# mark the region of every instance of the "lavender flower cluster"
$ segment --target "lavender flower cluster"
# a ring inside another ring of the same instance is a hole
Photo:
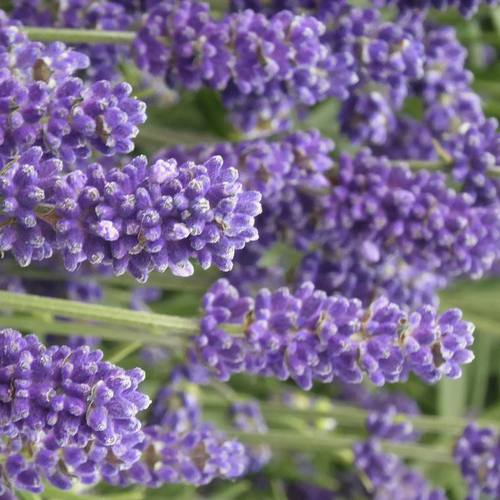
[[[186,276],[194,273],[189,258],[196,257],[204,269],[213,264],[226,271],[230,269],[235,250],[243,248],[247,242],[257,238],[257,232],[253,226],[254,218],[260,211],[260,193],[253,191],[243,191],[235,169],[224,166],[220,157],[214,157],[202,165],[187,163],[179,166],[175,161],[158,161],[148,169],[146,157],[138,157],[122,169],[113,169],[106,172],[100,164],[91,164],[85,173],[80,170],[61,176],[62,161],[54,159],[43,161],[41,148],[35,147],[25,152],[13,163],[6,166],[0,181],[0,197],[2,201],[2,211],[0,215],[0,250],[10,251],[22,266],[51,257],[55,249],[61,252],[66,269],[74,271],[81,262],[111,266],[116,275],[129,271],[138,281],[145,281],[152,270],[165,271],[168,267],[175,275]]]
[[[443,376],[454,378],[461,376],[460,364],[471,362],[474,354],[468,348],[473,342],[473,324],[461,320],[461,312],[455,308],[438,315],[432,307],[426,306],[410,314],[384,297],[378,299],[366,310],[358,300],[326,295],[323,291],[315,291],[313,283],[302,284],[293,294],[287,287],[272,292],[263,288],[254,300],[249,297],[241,297],[226,279],[221,279],[212,286],[204,297],[203,304],[205,314],[201,322],[201,333],[195,338],[195,348],[199,361],[210,368],[216,377],[227,381],[233,373],[245,371],[285,380],[290,377],[305,390],[310,389],[314,379],[325,383],[337,379],[351,383],[360,383],[365,373],[375,385],[404,380],[411,371],[428,383],[436,382]],[[241,325],[244,337],[229,335],[221,326],[228,323]]]
[[[454,461],[460,467],[461,473],[467,484],[468,488],[468,495],[467,500],[478,500],[483,494],[489,498],[497,498],[500,494],[500,443],[499,438],[493,429],[488,427],[481,427],[472,423],[465,427],[461,435],[457,438],[454,449]]]
[[[100,480],[101,475],[110,476],[131,465],[139,457],[127,446],[131,442],[142,440],[141,425],[136,414],[149,406],[150,399],[138,390],[138,385],[144,378],[144,372],[138,368],[126,371],[102,360],[103,352],[83,347],[72,350],[65,346],[54,346],[47,348],[33,335],[22,337],[20,333],[12,330],[1,330],[0,335],[0,368],[2,375],[0,387],[0,434],[3,440],[0,452],[3,456],[1,468],[2,476],[1,487],[8,490],[13,488],[39,492],[43,490],[43,477],[58,488],[67,489],[72,487],[74,477],[90,485]],[[26,450],[31,450],[28,459],[25,455]]]
[[[46,158],[58,157],[70,166],[78,159],[89,158],[93,150],[105,156],[131,152],[134,147],[132,140],[138,133],[137,125],[144,122],[146,118],[144,103],[130,96],[132,89],[130,85],[124,82],[113,85],[105,79],[88,85],[74,75],[77,71],[87,68],[90,63],[87,55],[68,48],[61,42],[44,43],[30,41],[22,32],[17,24],[11,21],[2,10],[0,14],[0,84],[2,89],[0,111],[0,157],[3,165],[34,145],[42,148]]]
[[[382,500],[390,498],[401,500],[447,500],[445,493],[442,489],[433,489],[419,472],[406,466],[396,455],[383,452],[378,441],[372,439],[355,445],[354,449],[355,455],[355,463],[358,469],[364,473],[369,480],[374,500]]]

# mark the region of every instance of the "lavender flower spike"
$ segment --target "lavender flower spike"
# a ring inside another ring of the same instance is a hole
[[[60,489],[70,489],[75,477],[86,484],[95,484],[107,470],[127,470],[140,456],[129,448],[144,439],[137,413],[150,405],[149,397],[138,391],[138,384],[144,380],[144,372],[139,368],[125,370],[102,360],[103,353],[99,350],[91,351],[86,345],[73,350],[66,346],[45,347],[35,335],[22,336],[19,332],[7,329],[0,331],[0,466],[0,495],[13,488],[39,492],[43,490],[42,477]]]
[[[244,191],[238,180],[238,170],[223,165],[222,158],[215,156],[200,166],[190,162],[180,165],[174,160],[159,160],[147,170],[147,159],[142,155],[123,168],[107,171],[98,163],[90,165],[85,173],[78,171],[60,177],[61,163],[56,160],[41,161],[42,149],[34,147],[27,151],[14,163],[6,167],[4,175],[0,179],[0,198],[2,202],[0,216],[0,251],[12,250],[15,257],[21,265],[28,265],[31,260],[42,260],[51,256],[54,250],[62,252],[66,269],[73,272],[83,261],[111,266],[117,276],[128,270],[138,281],[145,281],[152,270],[163,272],[169,267],[174,275],[187,276],[194,272],[189,259],[196,258],[204,269],[213,263],[223,271],[230,271],[235,251],[243,248],[247,242],[257,240],[258,234],[254,227],[254,217],[261,212],[260,195],[257,191]]]
[[[263,288],[254,299],[241,297],[235,288],[222,278],[210,288],[203,300],[205,315],[201,323],[201,332],[195,340],[195,349],[201,362],[212,369],[218,378],[227,380],[232,373],[244,371],[285,379],[291,377],[304,389],[310,389],[314,379],[329,383],[335,378],[352,383],[360,383],[365,373],[375,385],[405,380],[411,370],[427,383],[434,383],[443,376],[459,377],[461,373],[460,365],[472,361],[473,353],[468,348],[473,342],[473,324],[461,320],[461,312],[455,308],[438,315],[433,307],[425,306],[410,314],[382,296],[365,309],[357,299],[349,300],[340,296],[329,296],[313,287],[313,283],[304,283],[294,293],[285,287],[272,292]],[[220,328],[222,323],[242,323],[244,337],[230,335]]]

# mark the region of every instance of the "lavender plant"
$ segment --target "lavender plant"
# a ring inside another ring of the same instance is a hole
[[[0,12],[0,498],[38,500],[196,498],[280,499],[463,500],[500,499],[498,371],[498,279],[500,240],[498,97],[500,12],[495,0],[371,0],[98,0],[9,0]]]

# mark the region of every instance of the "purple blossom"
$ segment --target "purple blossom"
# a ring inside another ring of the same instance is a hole
[[[467,484],[468,490],[468,495],[467,500],[478,500],[482,494],[495,499],[500,493],[500,444],[499,439],[492,428],[486,427],[482,428],[473,423],[465,427],[460,437],[456,440],[453,454],[455,463],[459,466],[462,475]]]
[[[384,453],[381,449],[380,443],[373,439],[358,443],[354,446],[355,460],[356,467],[365,474],[371,485],[374,500],[384,500],[390,498],[401,500],[446,500],[447,498],[443,490],[439,489],[433,489],[419,472],[408,467],[395,455],[390,453]]]
[[[461,312],[453,308],[438,316],[431,306],[424,306],[410,314],[381,296],[365,310],[358,300],[328,295],[315,289],[311,283],[302,284],[295,293],[284,287],[273,292],[263,288],[253,301],[250,297],[241,297],[227,280],[222,279],[213,284],[203,299],[205,314],[201,322],[201,333],[195,338],[195,349],[201,363],[210,368],[216,377],[226,381],[232,373],[245,371],[275,377],[283,381],[291,376],[303,389],[310,389],[314,379],[328,383],[337,378],[348,383],[360,383],[365,373],[375,385],[405,380],[410,370],[429,384],[435,382],[443,376],[459,377],[461,373],[460,365],[473,360],[473,354],[467,347],[473,343],[473,324],[461,320]],[[240,324],[245,336],[232,335],[220,328],[223,323]]]
[[[469,16],[475,12],[481,3],[492,5],[497,4],[496,0],[371,0],[376,6],[395,5],[403,12],[408,10],[415,9],[425,10],[431,7],[443,10],[447,8],[456,8],[463,16]]]
[[[362,150],[353,159],[345,154],[340,155],[337,184],[333,188],[324,215],[325,239],[332,250],[341,248],[346,252],[359,247],[367,260],[377,262],[384,256],[399,254],[404,261],[420,270],[434,270],[445,276],[467,275],[478,278],[490,269],[498,254],[498,240],[500,236],[500,214],[495,207],[475,207],[471,195],[458,193],[447,187],[445,174],[423,170],[413,173],[403,164],[398,166],[392,165],[387,159],[374,157],[368,150]]]
[[[110,467],[120,470],[125,469],[140,457],[136,453],[127,451],[130,446],[144,439],[136,413],[149,407],[150,399],[136,389],[144,377],[144,372],[138,368],[125,370],[102,360],[102,352],[83,347],[72,350],[65,346],[54,346],[47,348],[33,335],[22,337],[20,333],[12,330],[2,330],[0,336],[2,381],[0,385],[1,400],[0,405],[0,434],[4,437],[0,453],[5,455],[2,465],[2,486],[38,492],[43,490],[43,477],[58,488],[67,489],[72,487],[74,476],[87,484],[98,482],[101,473]]]
[[[113,169],[107,172],[97,163],[89,166],[86,173],[80,171],[60,176],[61,161],[55,160],[41,161],[42,152],[40,148],[31,148],[14,163],[8,167],[1,180],[0,195],[3,199],[2,212],[0,216],[0,249],[12,251],[17,261],[26,267],[32,260],[42,260],[51,256],[54,249],[61,251],[66,269],[73,272],[83,261],[112,267],[115,274],[123,274],[127,269],[138,281],[145,281],[152,270],[165,271],[168,267],[175,275],[188,276],[194,272],[189,258],[196,257],[204,269],[213,264],[225,271],[230,270],[235,251],[243,248],[247,242],[258,238],[253,218],[260,213],[260,194],[254,191],[243,191],[235,169],[223,165],[221,157],[213,157],[202,165],[187,163],[179,166],[174,160],[157,162],[148,169],[146,157],[138,157],[122,169]]]
[[[232,403],[228,411],[230,420],[233,427],[240,431],[247,432],[267,433],[267,425],[261,412],[258,401],[254,400],[248,401],[240,401]],[[248,468],[249,472],[256,472],[262,469],[271,459],[271,451],[270,446],[265,445],[246,445],[246,454],[249,461]]]
[[[334,54],[320,41],[326,27],[313,16],[298,16],[284,9],[269,18],[250,9],[215,20],[210,15],[207,4],[186,0],[179,3],[170,0],[158,3],[149,10],[134,43],[134,53],[139,68],[164,77],[168,85],[181,85],[188,88],[198,88],[205,85],[222,92],[222,98],[232,114],[235,122],[246,131],[256,127],[284,126],[288,123],[284,116],[294,104],[310,106],[331,95],[344,100],[348,94],[348,87],[358,80],[352,69],[354,60],[351,54],[343,53]]]

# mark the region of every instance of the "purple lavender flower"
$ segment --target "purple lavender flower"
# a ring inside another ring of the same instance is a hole
[[[432,307],[426,305],[410,315],[384,297],[376,300],[368,309],[363,309],[358,300],[327,296],[324,292],[316,291],[311,283],[302,284],[294,294],[286,287],[273,292],[263,288],[253,301],[247,297],[241,297],[227,280],[219,280],[208,291],[203,300],[205,315],[201,323],[201,332],[195,340],[195,348],[200,362],[209,367],[218,378],[226,381],[232,373],[244,371],[275,377],[282,380],[292,377],[303,389],[311,389],[313,379],[329,383],[335,378],[351,383],[360,383],[365,372],[372,382],[378,385],[405,380],[410,370],[429,383],[437,382],[442,376],[459,377],[461,372],[460,365],[473,360],[473,353],[466,348],[472,344],[473,324],[462,321],[460,310],[452,309],[438,316]],[[241,324],[245,336],[230,335],[221,328],[222,323]]]
[[[446,500],[446,495],[442,489],[433,489],[419,472],[408,467],[395,455],[390,453],[384,453],[381,449],[380,443],[374,439],[358,443],[354,446],[355,460],[356,467],[365,474],[371,485],[374,500],[384,500],[390,498],[401,500]]]
[[[463,16],[469,16],[475,12],[481,3],[492,5],[497,4],[496,0],[372,0],[373,3],[378,6],[393,5],[397,6],[401,11],[405,11],[415,9],[425,10],[431,7],[439,9],[456,8]]]
[[[295,103],[310,106],[330,96],[345,99],[348,94],[347,88],[358,80],[352,69],[354,61],[352,55],[345,53],[332,54],[320,40],[326,27],[313,16],[298,16],[284,9],[269,18],[250,9],[216,20],[211,17],[207,5],[196,1],[185,0],[179,3],[170,0],[158,3],[149,10],[134,43],[134,54],[139,67],[166,79],[168,85],[181,85],[188,88],[198,88],[203,85],[222,91],[223,100],[232,113],[234,121],[247,132],[254,128],[284,127],[287,123],[285,116]]]
[[[453,454],[455,463],[460,467],[461,473],[467,484],[469,490],[467,500],[478,500],[482,494],[495,499],[500,493],[500,442],[493,429],[488,427],[482,428],[473,423],[465,427],[461,435],[456,441]]]
[[[72,350],[65,346],[44,347],[34,335],[23,336],[14,330],[2,330],[0,334],[1,368],[4,375],[0,388],[0,433],[3,439],[0,454],[4,455],[1,467],[3,487],[39,492],[43,490],[43,477],[58,488],[67,489],[72,487],[74,477],[89,485],[99,481],[102,472],[111,466],[119,471],[130,467],[140,456],[128,449],[144,439],[136,414],[150,404],[149,398],[137,390],[139,384],[144,378],[144,372],[138,368],[126,371],[102,360],[102,352],[83,347]]]
[[[316,288],[324,291],[330,295],[339,293],[347,298],[358,298],[366,308],[376,298],[382,295],[386,296],[390,301],[414,310],[426,304],[437,307],[439,301],[437,292],[446,286],[447,280],[442,276],[434,272],[423,271],[409,265],[399,258],[382,258],[377,262],[372,262],[363,255],[362,249],[353,249],[350,253],[337,255],[335,251],[331,252],[317,250],[304,255],[293,281],[297,283],[313,282]],[[232,276],[234,271],[227,277],[236,287],[237,285]]]
[[[446,175],[423,170],[413,173],[403,165],[394,167],[387,159],[374,157],[368,150],[363,150],[352,159],[346,154],[340,155],[338,180],[333,189],[324,214],[325,240],[333,252],[340,247],[344,250],[359,248],[367,260],[377,263],[383,257],[399,254],[403,260],[420,270],[435,270],[444,276],[468,275],[477,278],[490,269],[498,254],[498,240],[500,236],[500,215],[495,207],[482,208],[473,206],[473,199],[470,195],[457,193],[446,185]]]
[[[258,401],[253,400],[247,401],[240,401],[232,403],[228,411],[232,426],[240,431],[247,432],[252,432],[267,433],[267,426],[259,406]],[[249,461],[248,468],[249,472],[256,472],[262,469],[271,459],[271,450],[269,446],[265,445],[246,445],[246,454]]]
[[[0,220],[0,249],[11,250],[21,265],[27,265],[33,260],[42,260],[52,255],[54,248],[63,254],[66,269],[74,271],[82,261],[114,267],[115,274],[122,274],[127,270],[140,281],[145,281],[153,268],[162,272],[169,268],[175,275],[188,276],[194,271],[189,259],[195,256],[204,269],[213,264],[226,271],[230,269],[235,250],[243,248],[247,242],[257,239],[257,232],[253,226],[255,216],[260,213],[260,194],[254,191],[243,192],[236,169],[223,166],[221,157],[214,157],[201,166],[189,163],[180,166],[174,161],[158,161],[148,169],[146,157],[138,157],[122,169],[114,169],[106,173],[99,163],[90,165],[86,174],[79,171],[59,177],[60,162],[53,160],[40,162],[42,150],[33,147],[8,168],[1,179],[0,196],[4,198]]]
[[[123,486],[130,484],[139,484],[151,487],[158,487],[166,483],[176,483],[181,482],[199,485],[207,484],[216,478],[229,479],[236,479],[247,471],[247,459],[244,445],[236,441],[225,437],[223,433],[214,430],[207,426],[203,426],[185,433],[172,432],[158,426],[149,426],[144,429],[146,439],[135,448],[142,453],[142,459],[134,463],[130,469],[105,479],[112,484]]]
[[[86,55],[68,48],[60,42],[46,44],[29,41],[19,28],[2,14],[0,18],[0,30],[3,35],[0,45],[0,86],[1,90],[0,105],[0,157],[5,163],[31,146],[37,145],[43,148],[46,157],[60,157],[68,164],[72,164],[79,158],[89,158],[93,148],[103,155],[131,152],[134,146],[132,140],[138,133],[137,125],[145,121],[145,103],[129,96],[132,88],[125,82],[112,86],[106,81],[99,81],[87,87],[74,73],[89,66],[89,60]]]
[[[71,0],[67,2],[59,2],[54,6],[35,0],[13,0],[11,17],[28,26],[40,26],[70,28],[79,28],[124,31],[131,28],[133,23],[140,19],[141,9],[133,2],[114,1],[90,2],[86,0]],[[91,45],[79,44],[78,49],[89,56],[91,63],[87,72],[93,81],[108,80],[116,80],[119,75],[117,67],[121,59],[125,58],[129,52],[128,46],[120,44],[101,44]]]

